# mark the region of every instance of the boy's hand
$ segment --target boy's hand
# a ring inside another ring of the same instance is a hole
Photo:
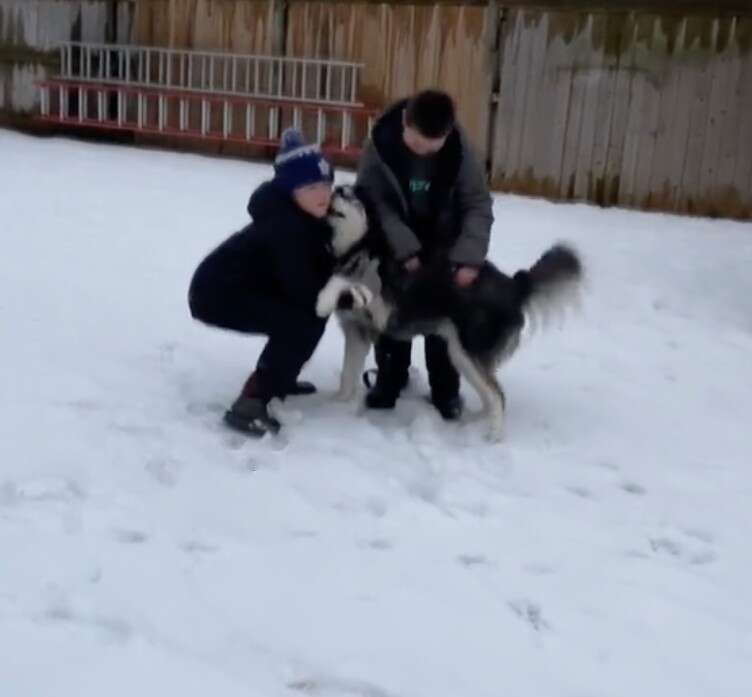
[[[421,268],[421,264],[420,259],[416,256],[414,256],[409,258],[405,261],[403,265],[405,269],[409,272],[414,272]]]
[[[464,288],[468,287],[474,283],[478,276],[480,269],[474,266],[459,266],[456,271],[454,277],[455,282],[459,287]]]

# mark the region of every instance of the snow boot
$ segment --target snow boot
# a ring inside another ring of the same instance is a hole
[[[278,421],[268,413],[268,404],[270,400],[266,393],[262,388],[258,375],[255,371],[248,379],[244,385],[241,393],[224,416],[224,422],[230,427],[253,437],[262,437],[267,433],[277,434],[282,426]]]
[[[281,427],[280,422],[268,413],[267,403],[264,399],[241,394],[235,401],[232,406],[224,415],[224,420],[227,425],[250,436],[259,438],[268,433],[275,434],[279,432]]]
[[[464,403],[460,395],[456,394],[448,397],[444,397],[432,396],[431,401],[434,406],[439,412],[443,419],[447,421],[457,421],[461,418],[463,411]]]

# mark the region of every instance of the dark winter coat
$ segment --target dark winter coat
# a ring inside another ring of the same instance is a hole
[[[210,315],[215,311],[226,311],[232,303],[244,304],[249,296],[261,296],[272,299],[314,316],[317,296],[333,272],[334,259],[330,249],[331,230],[325,221],[316,219],[300,209],[286,192],[279,189],[272,180],[260,186],[251,197],[247,209],[254,221],[224,241],[201,262],[192,279],[189,294],[189,302],[195,315]]]
[[[378,218],[383,231],[396,259],[403,260],[415,255],[438,252],[447,256],[452,263],[467,265],[480,265],[486,257],[493,218],[491,199],[483,171],[462,129],[458,126],[451,131],[444,146],[437,155],[436,173],[432,181],[430,193],[433,216],[428,225],[416,226],[411,219],[406,191],[406,179],[409,175],[409,154],[402,138],[403,128],[402,114],[407,100],[394,104],[375,124],[371,138],[360,160],[357,182]]]

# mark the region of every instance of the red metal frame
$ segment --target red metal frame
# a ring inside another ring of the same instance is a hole
[[[236,143],[264,147],[275,147],[279,140],[254,134],[249,137],[228,132],[226,119],[221,130],[206,130],[191,128],[187,122],[184,128],[176,128],[168,124],[170,104],[199,103],[211,106],[247,107],[291,111],[306,114],[331,114],[367,122],[366,130],[370,130],[370,125],[378,110],[360,105],[334,105],[330,103],[249,97],[200,91],[138,86],[108,82],[85,82],[63,79],[48,79],[37,82],[40,89],[48,91],[47,113],[35,117],[41,122],[107,130],[167,136],[198,140]],[[66,104],[72,94],[85,95],[87,100],[92,93],[98,98],[104,96],[105,104],[110,97],[124,98],[131,97],[143,98],[148,103],[151,99],[164,100],[164,112],[158,107],[157,124],[149,123],[148,106],[142,122],[121,119],[120,114],[114,119],[108,117],[106,112],[95,120],[85,115],[70,116],[60,113],[60,109],[50,110],[52,91],[61,89],[65,91]],[[362,148],[348,143],[341,142],[336,144],[322,142],[322,150],[348,158],[357,158]],[[210,118],[207,128],[211,128]]]

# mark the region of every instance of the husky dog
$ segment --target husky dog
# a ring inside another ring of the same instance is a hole
[[[324,317],[336,312],[345,336],[345,350],[338,399],[348,401],[355,398],[358,380],[371,346],[382,333],[405,339],[418,335],[438,334],[447,340],[450,359],[457,370],[477,391],[489,423],[489,439],[496,441],[502,437],[505,396],[495,376],[498,366],[512,355],[518,347],[523,327],[575,303],[583,275],[582,264],[576,252],[565,244],[557,244],[544,253],[530,269],[517,271],[511,278],[489,262],[484,262],[476,282],[463,289],[454,284],[451,265],[440,260],[431,262],[416,272],[406,273],[391,259],[378,226],[355,189],[346,185],[335,188],[328,219],[333,231],[332,248],[337,261],[335,273],[318,295],[316,310],[318,315]]]

